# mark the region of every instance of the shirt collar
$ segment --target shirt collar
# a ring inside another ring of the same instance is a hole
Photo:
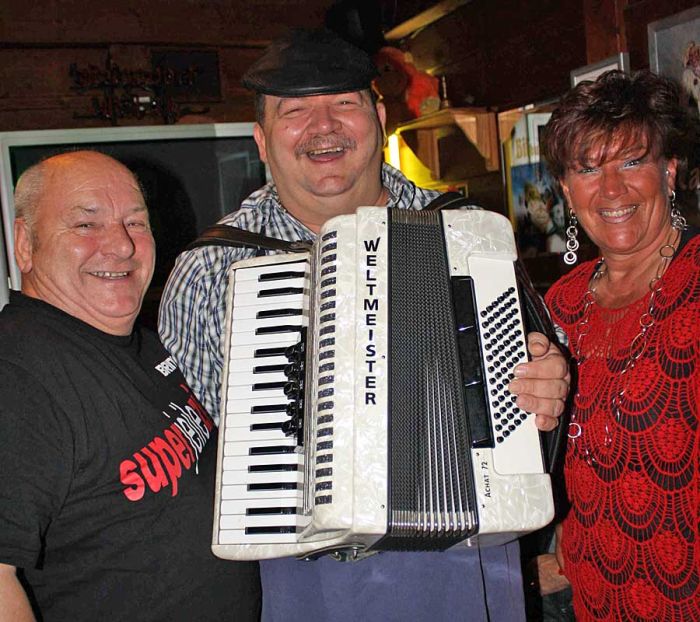
[[[397,169],[383,162],[381,172],[382,183],[388,192],[387,208],[405,208],[412,204],[416,186]],[[262,225],[267,225],[271,216],[271,210],[277,210],[286,218],[292,220],[301,228],[307,231],[312,235],[311,231],[284,208],[279,198],[276,186],[272,180],[249,197],[259,205],[263,205],[268,208],[263,211]]]

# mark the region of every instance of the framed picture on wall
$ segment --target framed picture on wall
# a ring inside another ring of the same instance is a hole
[[[655,72],[674,79],[681,83],[689,99],[689,105],[697,110],[700,109],[700,7],[695,7],[663,19],[648,24],[649,59],[650,69]]]
[[[550,106],[529,106],[499,113],[499,123],[501,135],[508,208],[510,218],[516,233],[516,239],[521,257],[528,258],[551,253],[561,253],[565,251],[565,215],[564,202],[557,185],[548,172],[539,152],[539,141],[541,130],[551,116]]]
[[[615,56],[612,56],[596,63],[590,64],[574,70],[570,72],[570,81],[572,87],[585,80],[594,80],[603,73],[607,71],[616,69],[629,72],[629,57],[626,52],[622,52]]]

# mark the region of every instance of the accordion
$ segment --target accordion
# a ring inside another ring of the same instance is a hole
[[[511,223],[501,215],[481,210],[410,211],[368,207],[327,221],[309,252],[289,253],[239,261],[232,266],[227,289],[223,378],[212,550],[217,556],[240,561],[289,556],[355,558],[381,550],[432,550],[502,543],[548,524],[554,515],[551,481],[545,469],[541,440],[532,415],[520,410],[507,388],[515,365],[527,360],[526,339],[514,266],[516,252]]]

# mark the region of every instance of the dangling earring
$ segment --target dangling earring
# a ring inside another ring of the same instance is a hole
[[[575,214],[570,207],[569,216],[570,214],[570,223],[566,230],[566,244],[567,252],[563,255],[564,262],[568,265],[574,265],[577,261],[577,256],[576,252],[579,248],[579,243],[577,238],[578,232],[578,227],[577,229],[578,222]]]
[[[675,190],[671,190],[669,195],[670,209],[670,213],[671,223],[674,228],[679,231],[687,229],[687,222],[685,218],[675,204],[676,196]]]

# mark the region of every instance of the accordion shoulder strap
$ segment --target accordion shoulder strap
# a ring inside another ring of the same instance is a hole
[[[235,227],[221,224],[211,226],[204,230],[201,235],[187,246],[186,250],[213,245],[257,249],[278,250],[288,252],[296,252],[307,251],[312,247],[310,242],[297,241],[293,242],[267,236]]]

